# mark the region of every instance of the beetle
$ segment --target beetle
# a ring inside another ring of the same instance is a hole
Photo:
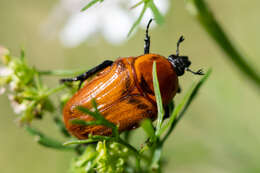
[[[164,56],[150,53],[150,37],[148,33],[152,18],[148,23],[146,30],[145,39],[144,54],[137,57],[129,57],[119,58],[114,61],[107,60],[83,74],[73,78],[61,79],[62,82],[80,81],[80,85],[90,77],[94,75],[96,76],[89,81],[85,82],[84,86],[76,92],[74,96],[67,102],[63,110],[63,117],[65,125],[70,133],[80,139],[87,139],[89,134],[98,135],[111,135],[113,131],[109,128],[101,125],[89,126],[85,126],[71,123],[70,121],[74,119],[78,119],[86,121],[93,121],[94,118],[78,110],[77,107],[80,106],[90,109],[92,108],[91,100],[94,98],[97,103],[99,112],[109,121],[117,125],[120,132],[133,129],[138,127],[139,123],[146,118],[153,120],[157,118],[157,108],[153,85],[152,72],[153,63],[155,60],[157,67],[157,73],[163,105],[166,107],[176,94],[179,89],[178,77],[183,75],[186,70],[197,75],[202,75],[203,73],[201,69],[196,72],[189,69],[191,63],[188,58],[188,56],[179,56],[179,45],[184,39],[182,35],[177,43],[177,49],[176,54],[170,55],[167,60]]]

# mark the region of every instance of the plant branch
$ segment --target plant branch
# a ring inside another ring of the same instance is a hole
[[[223,50],[229,60],[246,76],[260,89],[260,74],[256,72],[256,68],[255,70],[246,60],[246,56],[245,58],[240,51],[234,46],[234,44],[228,36],[222,27],[214,16],[212,11],[205,2],[204,0],[188,0],[187,3],[188,11],[194,16],[195,16],[202,26],[215,41],[219,47]]]
[[[39,71],[37,72],[41,75],[46,75],[61,76],[76,76],[85,72],[87,70],[49,70],[47,71]]]

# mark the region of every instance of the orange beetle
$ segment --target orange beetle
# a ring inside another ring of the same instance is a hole
[[[67,103],[63,110],[63,116],[66,127],[70,133],[81,139],[88,138],[88,134],[99,135],[111,135],[112,131],[111,129],[101,125],[91,126],[87,126],[72,124],[71,125],[70,120],[77,119],[88,121],[93,121],[92,117],[81,112],[76,107],[81,106],[90,109],[92,108],[91,101],[94,97],[97,103],[99,112],[108,120],[113,123],[118,125],[120,132],[138,127],[139,123],[145,118],[149,118],[153,120],[157,117],[157,108],[153,85],[152,72],[153,62],[155,61],[157,65],[157,74],[164,107],[167,106],[179,89],[178,76],[183,75],[185,70],[201,75],[202,71],[193,72],[188,68],[191,63],[186,56],[179,56],[179,44],[184,40],[182,35],[177,43],[177,50],[176,55],[170,55],[168,59],[158,54],[149,54],[150,44],[150,38],[148,34],[149,26],[152,20],[150,20],[147,26],[144,51],[144,55],[136,57],[119,58],[113,62],[111,61],[105,61],[96,67],[77,77],[69,79],[62,79],[61,82],[76,81],[80,81],[80,85],[89,77],[96,74],[96,76],[84,85]]]

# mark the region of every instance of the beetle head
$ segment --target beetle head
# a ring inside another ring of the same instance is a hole
[[[189,69],[189,67],[191,64],[191,63],[188,58],[188,56],[179,56],[179,47],[180,43],[184,41],[184,40],[183,36],[181,36],[177,43],[177,47],[176,54],[177,55],[173,54],[168,57],[169,62],[171,63],[174,68],[176,73],[178,76],[182,76],[186,70],[187,71],[188,71],[196,75],[203,75],[202,69],[199,69],[199,70],[195,72]]]

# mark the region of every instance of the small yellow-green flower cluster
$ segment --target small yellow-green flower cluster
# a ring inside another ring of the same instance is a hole
[[[19,58],[11,56],[9,51],[1,46],[0,49],[0,57],[2,58],[2,62],[3,66],[0,66],[0,94],[3,94],[9,87],[8,97],[10,100],[15,113],[21,115],[19,119],[22,122],[30,122],[33,118],[38,117],[38,118],[42,116],[43,111],[53,111],[53,107],[51,102],[48,97],[50,91],[47,87],[43,85],[40,79],[39,74],[33,67],[29,67],[25,61],[24,52],[22,52]]]
[[[103,142],[99,141],[97,145],[96,149],[91,145],[88,146],[83,154],[78,158],[73,161],[71,167],[71,173],[90,173],[94,172],[101,173],[121,173],[125,172],[126,166],[126,162],[128,161],[130,154],[129,149],[121,144],[116,142],[103,141]]]

